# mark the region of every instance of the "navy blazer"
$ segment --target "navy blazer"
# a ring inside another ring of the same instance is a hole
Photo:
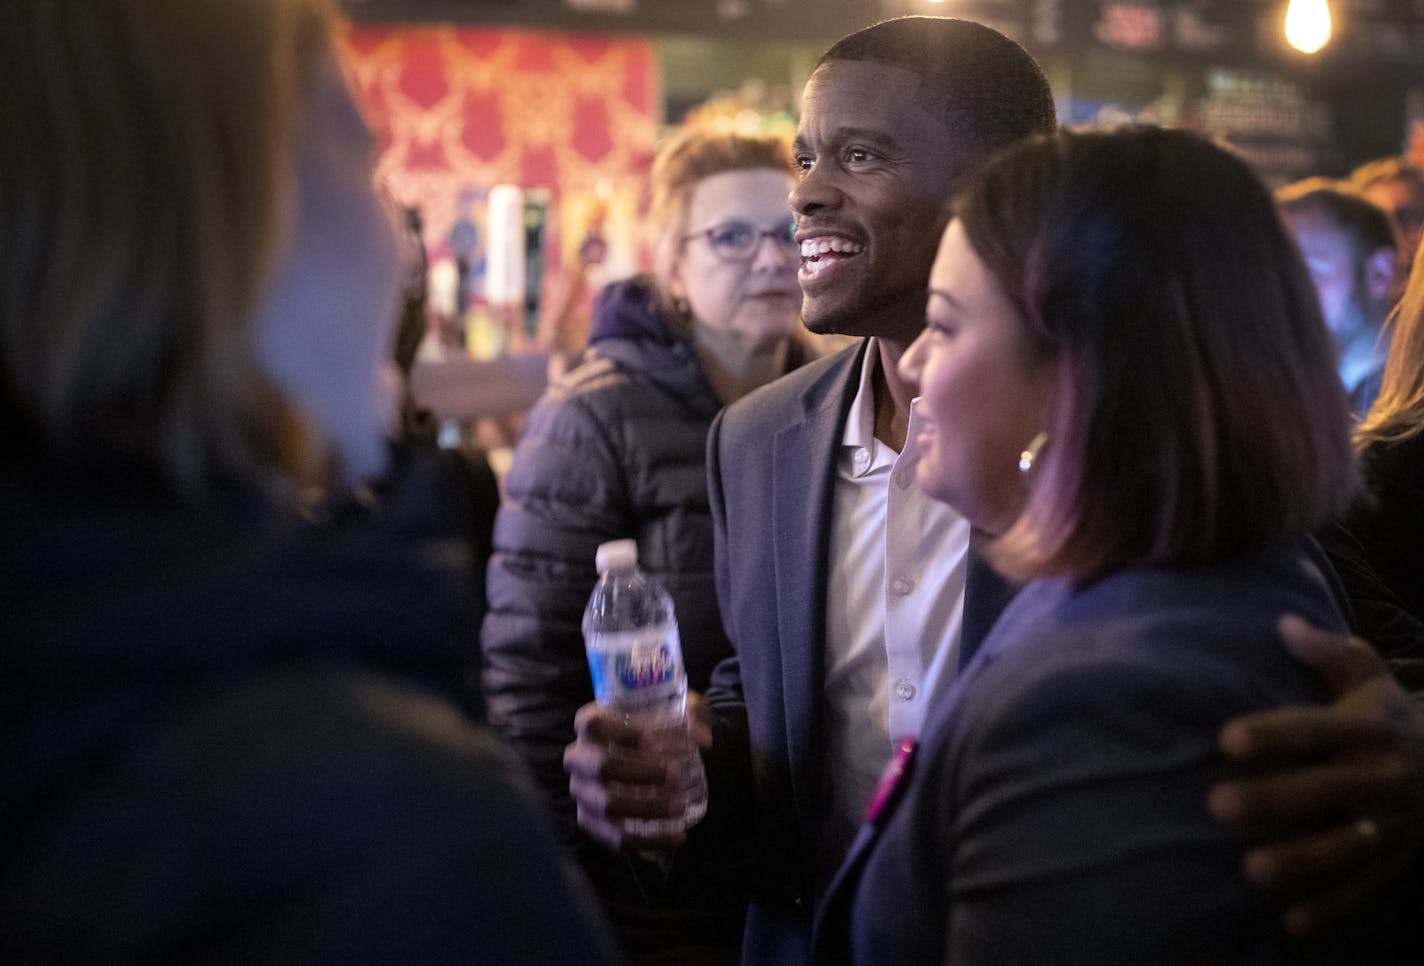
[[[862,343],[804,367],[760,389],[724,410],[713,424],[708,443],[709,494],[716,542],[716,584],[724,623],[735,653],[715,669],[707,696],[714,713],[715,741],[707,762],[712,795],[750,801],[755,817],[759,867],[744,942],[743,965],[800,963],[808,960],[811,919],[817,898],[813,879],[818,835],[828,802],[824,764],[825,640],[829,546],[837,455],[868,343]],[[1007,596],[1003,583],[971,556],[967,587],[963,654],[989,628]]]
[[[1303,946],[1283,934],[1277,898],[1249,887],[1239,873],[1239,858],[1257,837],[1213,821],[1206,810],[1207,788],[1228,774],[1215,746],[1219,726],[1240,714],[1322,698],[1321,684],[1281,648],[1275,629],[1279,614],[1296,612],[1319,626],[1344,627],[1324,576],[1304,547],[1288,547],[1227,565],[1198,569],[1125,571],[1077,590],[1061,580],[1033,583],[1007,610],[965,675],[950,690],[931,699],[924,739],[897,799],[860,833],[817,918],[816,965],[840,963],[1055,964],[1395,963],[1405,947],[1384,923],[1410,924],[1408,896],[1387,896],[1396,908],[1353,930]]]

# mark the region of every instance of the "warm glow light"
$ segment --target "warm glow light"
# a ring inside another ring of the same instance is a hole
[[[1290,0],[1285,21],[1285,35],[1291,46],[1305,54],[1315,54],[1329,42],[1332,32],[1331,14],[1326,0]]]

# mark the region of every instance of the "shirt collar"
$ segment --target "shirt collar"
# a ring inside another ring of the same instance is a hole
[[[873,378],[876,367],[881,364],[877,339],[869,337],[862,362],[857,391],[851,403],[841,443],[842,447],[848,449],[863,448],[873,453],[880,444],[874,434],[875,419]],[[915,440],[922,418],[919,413],[920,396],[912,398],[905,450],[901,455],[907,455],[918,461],[919,453]]]
[[[879,363],[878,340],[872,337],[867,339],[867,344],[863,354],[858,388],[850,407],[842,439],[842,447],[873,449],[876,441],[874,434],[874,396],[873,379],[875,368]]]

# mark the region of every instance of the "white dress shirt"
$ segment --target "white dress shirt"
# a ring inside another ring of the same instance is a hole
[[[839,863],[861,821],[895,739],[919,736],[929,695],[949,685],[957,672],[970,524],[952,508],[925,495],[915,481],[918,398],[912,405],[905,451],[899,454],[874,436],[874,367],[881,364],[877,341],[871,338],[864,357],[858,391],[852,403],[837,460],[829,552],[826,659],[827,765],[833,799],[818,869],[823,885]]]

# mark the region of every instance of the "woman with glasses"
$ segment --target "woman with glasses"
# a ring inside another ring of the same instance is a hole
[[[635,962],[732,963],[737,959],[748,874],[730,860],[725,844],[717,857],[701,853],[700,840],[715,841],[716,803],[669,868],[604,849],[579,832],[563,766],[564,747],[573,739],[575,713],[594,698],[580,630],[581,614],[596,579],[595,550],[601,542],[630,537],[637,541],[640,567],[663,583],[675,601],[690,688],[702,690],[714,665],[730,653],[716,605],[704,449],[709,426],[718,409],[807,360],[799,323],[798,257],[787,199],[792,182],[789,148],[781,139],[691,129],[679,134],[660,151],[653,165],[651,218],[658,234],[654,274],[610,285],[596,300],[589,349],[580,365],[554,384],[529,415],[507,478],[506,502],[496,521],[495,550],[488,573],[489,612],[483,626],[484,686],[491,718],[538,776],[569,845],[579,855]],[[617,828],[590,828],[604,844],[620,844]]]

